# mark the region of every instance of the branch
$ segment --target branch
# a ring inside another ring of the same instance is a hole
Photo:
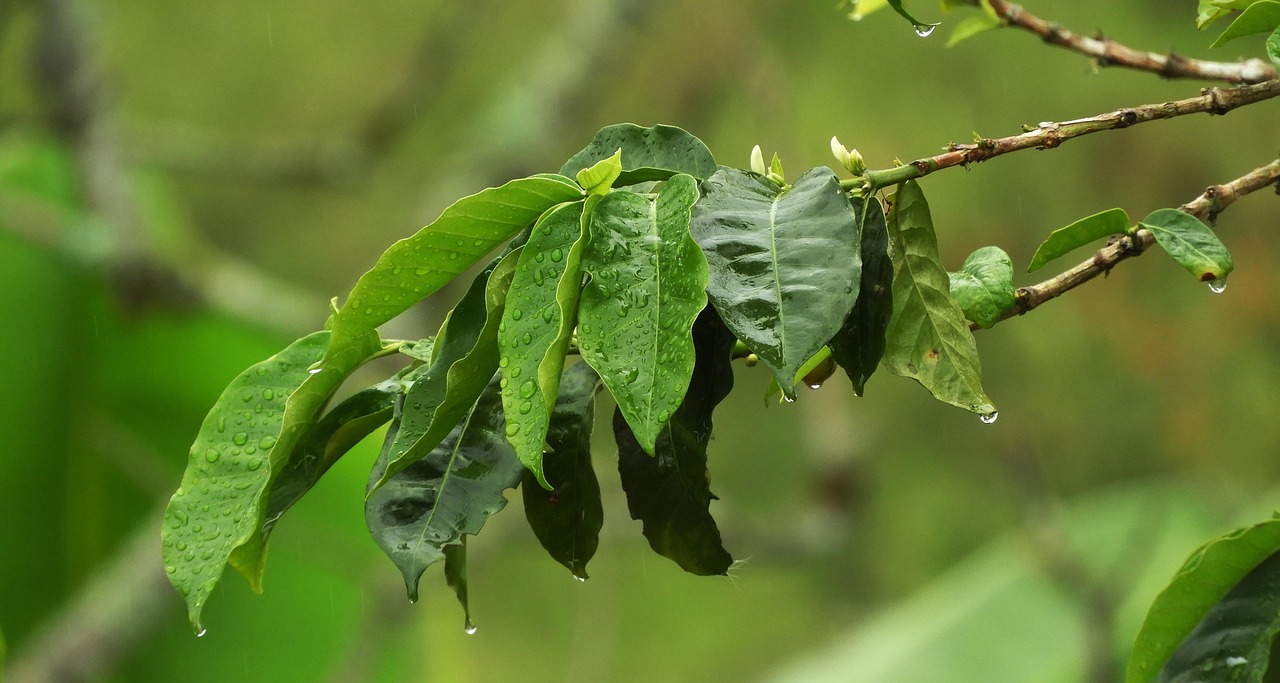
[[[1156,73],[1165,78],[1186,78],[1206,80],[1218,80],[1233,83],[1251,84],[1276,79],[1278,75],[1276,67],[1259,58],[1238,62],[1215,62],[1182,57],[1171,52],[1167,55],[1137,50],[1109,39],[1088,37],[1066,30],[1054,22],[1046,21],[1027,12],[1020,6],[1001,0],[988,0],[994,12],[1010,26],[1023,29],[1040,36],[1046,43],[1072,50],[1093,58],[1099,66],[1119,66]]]

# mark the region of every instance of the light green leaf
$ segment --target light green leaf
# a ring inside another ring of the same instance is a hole
[[[939,400],[987,417],[997,412],[982,387],[980,365],[976,344],[963,312],[949,294],[949,278],[939,262],[936,238],[928,205],[917,183],[909,181],[899,185],[895,206],[888,225],[895,267],[893,287],[893,314],[886,333],[885,367],[894,374],[916,379]]]
[[[867,381],[877,368],[885,350],[885,333],[893,312],[893,264],[889,254],[889,243],[885,215],[879,200],[873,197],[866,200],[856,198],[851,200],[859,219],[861,238],[860,254],[862,262],[859,298],[842,327],[830,341],[833,356],[849,377],[856,395],[862,396]]]
[[[469,606],[469,589],[467,569],[467,538],[464,534],[457,545],[445,545],[442,550],[444,561],[444,572],[447,585],[452,589],[464,612],[464,631],[468,634],[472,634],[477,630],[472,621]]]
[[[1260,33],[1270,33],[1280,27],[1280,2],[1273,0],[1263,0],[1251,4],[1230,24],[1211,46],[1217,48],[1235,39]]]
[[[1201,282],[1223,281],[1234,268],[1230,253],[1209,227],[1193,216],[1175,209],[1161,209],[1152,213],[1141,222],[1142,226],[1152,231],[1157,242],[1176,261]]]
[[[1280,27],[1268,37],[1266,44],[1268,55],[1272,62],[1280,69]]]
[[[582,190],[569,178],[550,175],[539,175],[509,182],[501,187],[487,189],[459,200],[445,210],[440,217],[410,237],[398,241],[383,254],[373,268],[361,276],[344,304],[331,318],[332,337],[327,355],[332,356],[345,345],[403,312],[456,277],[501,243],[532,224],[548,209],[558,204],[581,198]]]
[[[629,123],[603,127],[587,146],[568,160],[560,170],[561,174],[570,177],[621,150],[622,171],[613,184],[623,186],[650,181],[661,181],[682,173],[701,180],[716,172],[717,165],[711,152],[698,138],[677,127],[658,125],[648,128]]]
[[[591,276],[581,295],[578,325],[578,343],[583,359],[597,371],[619,405],[645,451],[651,453],[659,430],[679,405],[689,385],[695,354],[690,331],[699,312],[706,306],[707,266],[705,257],[689,234],[690,210],[699,199],[695,178],[683,174],[671,177],[654,201],[630,192],[616,191],[602,198],[591,215],[590,238],[582,259],[582,269]]]
[[[793,386],[801,384],[809,374],[830,361],[832,352],[828,346],[823,346],[817,353],[802,365],[795,375]],[[771,376],[769,384],[765,395],[766,401],[779,394],[782,390],[775,377]],[[813,386],[814,390],[819,387]]]
[[[982,33],[1003,26],[1003,21],[984,15],[969,17],[956,24],[946,44],[950,48],[970,38]]]
[[[888,6],[888,0],[841,0],[840,9],[848,14],[851,19],[856,20],[860,20],[867,15],[884,8]]]
[[[1037,249],[1026,272],[1033,272],[1049,262],[1093,241],[1115,234],[1124,234],[1130,225],[1128,216],[1123,209],[1114,208],[1080,219],[1067,226],[1053,231],[1049,236]]]
[[[597,195],[602,195],[607,193],[622,171],[622,163],[621,159],[622,151],[620,147],[614,155],[598,162],[589,168],[578,171],[576,175],[577,182],[588,194]]]
[[[1280,520],[1273,519],[1253,526],[1240,529],[1211,541],[1194,552],[1152,604],[1136,639],[1126,672],[1125,683],[1147,683],[1160,671],[1202,620],[1248,574],[1280,549]],[[1271,617],[1275,616],[1277,610],[1271,609]]]
[[[1212,0],[1200,0],[1197,13],[1197,28],[1202,30],[1215,21],[1223,16],[1229,14],[1229,10],[1216,5]]]
[[[789,398],[795,398],[791,382],[802,364],[809,359],[838,332],[856,302],[861,274],[860,237],[857,214],[830,169],[819,167],[804,173],[788,191],[758,174],[725,168],[703,183],[704,196],[694,208],[691,231],[707,256],[710,271],[708,295],[727,326],[769,367]]]
[[[927,23],[920,20],[911,15],[903,6],[903,0],[888,0],[888,5],[898,13],[898,14],[912,23],[917,32],[926,37],[933,27],[940,25],[937,23]]]
[[[1004,251],[997,247],[983,247],[972,253],[964,262],[959,272],[949,273],[950,293],[967,318],[985,329],[992,327],[1005,313],[1013,308],[1015,301],[1012,261]]]

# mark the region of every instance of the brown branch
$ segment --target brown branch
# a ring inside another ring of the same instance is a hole
[[[1182,57],[1171,52],[1167,55],[1137,50],[1109,39],[1084,36],[1065,29],[1054,22],[1047,21],[1025,11],[1021,6],[1001,0],[988,0],[992,8],[1008,25],[1026,30],[1039,36],[1047,43],[1077,52],[1093,58],[1099,66],[1118,66],[1152,72],[1169,79],[1182,78],[1222,81],[1245,84],[1256,83],[1276,79],[1278,74],[1275,66],[1261,59],[1251,59],[1239,62],[1215,62]]]

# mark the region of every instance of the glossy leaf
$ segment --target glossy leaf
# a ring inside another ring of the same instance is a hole
[[[1049,262],[1087,244],[1112,235],[1125,233],[1130,225],[1128,216],[1123,209],[1115,208],[1080,219],[1067,226],[1053,231],[1049,236],[1037,249],[1026,272],[1034,272]]]
[[[595,195],[607,194],[614,183],[622,172],[622,150],[618,149],[613,155],[577,172],[576,177],[577,182],[588,194]]]
[[[568,160],[560,170],[561,175],[570,177],[621,150],[622,171],[613,184],[619,187],[643,182],[666,180],[677,174],[687,174],[702,181],[717,171],[717,165],[711,152],[698,138],[677,127],[661,125],[646,128],[628,122],[602,128],[588,145]]]
[[[582,268],[590,277],[581,294],[578,322],[578,345],[583,358],[600,374],[646,452],[652,452],[658,432],[678,406],[688,387],[696,355],[690,331],[700,311],[706,306],[707,267],[705,257],[689,234],[690,209],[699,198],[695,179],[684,174],[671,177],[654,201],[628,191],[616,191],[599,200],[590,219],[590,239],[583,254]]]
[[[647,454],[635,438],[621,412],[614,413],[613,427],[619,450],[619,470],[631,517],[643,522],[643,532],[655,552],[674,561],[684,570],[697,575],[725,575],[733,560],[722,546],[720,533],[709,511],[710,501],[716,498],[711,492],[707,464],[707,447],[712,435],[712,413],[715,407],[732,389],[733,377],[730,356],[735,340],[733,334],[723,325],[714,309],[708,308],[700,316],[693,330],[697,352],[693,381],[680,407],[659,433],[653,457]]]
[[[950,295],[949,278],[939,262],[936,238],[928,205],[917,183],[909,181],[900,185],[889,226],[890,238],[895,247],[892,253],[895,266],[893,289],[894,310],[886,334],[885,368],[894,374],[917,380],[939,400],[984,416],[995,414],[995,408],[982,388],[980,364],[975,341],[962,311]]]
[[[447,585],[453,590],[458,601],[464,612],[464,631],[469,634],[473,634],[476,630],[471,618],[469,606],[469,585],[467,567],[467,538],[464,534],[458,544],[444,546],[442,550],[444,561],[444,573]]]
[[[381,256],[373,268],[360,277],[345,303],[332,317],[329,356],[353,340],[400,314],[456,277],[501,243],[532,224],[548,209],[558,204],[580,198],[583,191],[569,178],[550,175],[540,175],[511,181],[501,187],[487,189],[459,200],[449,207],[434,221],[410,237],[397,241]]]
[[[830,362],[832,353],[830,347],[824,346],[812,357],[801,366],[792,382],[793,386],[802,384],[809,375]],[[765,396],[766,401],[781,393],[782,389],[775,377],[771,377]],[[819,388],[815,386],[811,388]]]
[[[967,257],[959,272],[949,273],[950,293],[967,318],[985,329],[993,326],[1005,313],[1013,308],[1015,301],[1015,293],[1013,283],[1013,264],[1008,254],[998,247],[982,247]]]
[[[1270,33],[1280,27],[1280,2],[1273,0],[1262,0],[1251,4],[1230,24],[1211,46],[1216,48],[1238,38],[1261,33]]]
[[[497,337],[503,386],[503,404],[510,441],[520,459],[544,487],[542,460],[549,417],[555,402],[562,370],[573,330],[582,281],[580,265],[583,248],[583,203],[562,205],[545,215],[532,232],[518,260]]]
[[[1193,631],[1225,596],[1264,560],[1280,550],[1280,520],[1274,519],[1221,536],[1196,550],[1152,604],[1136,639],[1126,673],[1125,683],[1145,683],[1152,679]]]
[[[710,272],[708,295],[727,326],[769,367],[790,399],[795,397],[790,384],[799,368],[838,332],[856,303],[861,274],[858,217],[829,168],[816,168],[804,173],[788,191],[755,173],[725,168],[703,183],[704,196],[694,208],[691,231],[707,256]]]
[[[404,413],[398,414],[370,480],[370,491],[365,508],[367,524],[374,539],[401,571],[411,600],[416,600],[419,579],[427,567],[444,558],[444,546],[460,544],[463,534],[477,534],[489,516],[506,506],[503,490],[515,487],[519,483],[523,469],[505,437],[498,378],[494,376],[476,401],[433,450],[378,488],[379,472],[385,469],[404,424]],[[402,404],[411,402],[411,391]]]
[[[884,211],[879,201],[873,197],[866,201],[864,210],[863,200],[854,197],[853,204],[859,217],[861,237],[860,253],[862,264],[859,294],[855,305],[841,328],[830,341],[832,355],[850,378],[856,395],[862,396],[867,381],[877,368],[885,350],[885,335],[893,310],[893,263],[890,258],[888,235]]]
[[[918,32],[928,31],[928,27],[940,25],[937,23],[930,23],[924,22],[916,18],[907,11],[903,5],[903,0],[888,0],[889,6],[901,16],[911,22]],[[922,34],[927,35],[927,33]]]
[[[553,558],[582,580],[587,579],[586,565],[596,551],[603,522],[603,513],[599,484],[592,465],[590,441],[594,420],[595,396],[601,385],[599,377],[587,363],[577,363],[566,370],[560,384],[559,395],[551,416],[547,439],[548,451],[544,457],[546,480],[552,487],[550,491],[543,488],[531,472],[526,472],[522,487],[525,515],[538,540]]]
[[[1176,261],[1201,282],[1221,281],[1227,277],[1234,268],[1230,253],[1210,228],[1195,217],[1175,209],[1162,209],[1152,213],[1141,222],[1142,226],[1152,231],[1158,244]]]

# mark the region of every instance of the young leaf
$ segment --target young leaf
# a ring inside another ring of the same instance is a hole
[[[959,272],[949,274],[951,296],[960,307],[966,317],[985,329],[992,327],[1006,312],[1013,308],[1015,301],[1012,261],[1004,251],[997,247],[984,247],[975,251],[965,260]]]
[[[526,471],[522,487],[525,515],[539,542],[555,560],[565,566],[580,580],[587,579],[586,565],[597,549],[600,530],[603,524],[603,513],[599,484],[592,466],[590,443],[595,405],[595,396],[601,385],[599,377],[587,363],[577,363],[564,372],[547,436],[548,451],[544,458],[546,480],[553,489],[549,491],[543,488],[531,472]]]
[[[590,167],[577,172],[576,179],[579,185],[590,195],[602,195],[607,193],[622,172],[621,149],[618,149],[612,156],[602,160]]]
[[[469,591],[467,569],[467,542],[465,534],[457,545],[447,545],[442,549],[444,560],[444,572],[447,585],[452,589],[464,612],[464,631],[468,634],[472,634],[477,630],[471,619],[469,607]]]
[[[873,197],[864,201],[855,197],[852,201],[860,222],[862,273],[857,301],[842,327],[830,341],[832,355],[850,378],[856,395],[862,396],[867,381],[877,368],[885,350],[885,335],[893,310],[893,264],[889,254],[888,233],[883,209],[879,201]]]
[[[994,18],[985,14],[966,18],[958,23],[952,31],[945,47],[949,48],[986,31],[1001,27],[1004,23],[999,17]]]
[[[578,344],[583,358],[600,374],[646,452],[652,452],[658,431],[679,405],[688,387],[696,355],[690,331],[700,311],[706,306],[707,266],[705,257],[689,234],[690,209],[699,198],[695,180],[689,175],[672,176],[654,202],[628,191],[616,191],[599,200],[590,219],[590,238],[581,262],[590,279],[581,294],[578,325]]]
[[[707,256],[710,272],[708,295],[727,326],[770,368],[789,398],[794,398],[793,378],[799,368],[836,334],[854,306],[861,275],[858,217],[829,168],[815,168],[802,175],[788,192],[758,174],[725,168],[703,183],[704,197],[694,208],[691,230]]]
[[[1201,282],[1210,282],[1224,280],[1234,268],[1230,253],[1209,227],[1193,216],[1175,209],[1161,209],[1152,213],[1141,222],[1142,226],[1152,231],[1158,244],[1176,261]]]
[[[923,36],[927,36],[932,27],[939,25],[938,23],[927,23],[915,18],[903,7],[903,0],[888,0],[889,6],[902,17],[911,22],[918,33]]]
[[[1280,27],[1280,2],[1273,0],[1262,0],[1251,4],[1230,24],[1210,47],[1219,47],[1235,39],[1260,33],[1270,33]]]
[[[1152,604],[1136,639],[1126,673],[1125,683],[1147,683],[1164,665],[1204,618],[1242,579],[1267,558],[1280,550],[1280,519],[1275,519],[1238,530],[1211,541],[1194,552]]]
[[[1049,236],[1037,249],[1026,272],[1034,272],[1047,263],[1093,241],[1115,234],[1125,233],[1130,225],[1128,216],[1123,209],[1115,208],[1080,219],[1067,226],[1053,231]]]
[[[629,123],[603,127],[588,145],[568,160],[560,170],[561,175],[570,177],[621,150],[622,171],[613,184],[623,186],[649,181],[661,181],[682,173],[703,180],[717,171],[717,165],[711,152],[698,138],[677,127],[658,125],[648,128]]]
[[[1211,0],[1200,0],[1197,13],[1197,28],[1202,30],[1215,21],[1223,16],[1229,14],[1230,10],[1221,7]]]
[[[502,492],[519,484],[523,469],[505,438],[498,377],[494,376],[477,399],[442,441],[427,455],[393,476],[379,488],[380,472],[387,468],[404,417],[399,408],[382,453],[370,479],[370,491],[365,505],[366,522],[373,538],[401,571],[411,600],[416,600],[419,579],[427,567],[444,558],[444,547],[461,543],[463,534],[477,534],[489,516],[503,508],[507,502]],[[406,397],[402,403],[406,405],[413,399]]]
[[[1266,45],[1269,57],[1273,63],[1280,67],[1280,27],[1271,34],[1267,40]]]
[[[936,238],[928,205],[917,183],[909,181],[900,185],[889,226],[895,265],[893,288],[894,311],[886,333],[885,367],[894,374],[916,379],[939,400],[987,417],[997,412],[983,390],[976,344],[963,312],[949,294],[950,288],[947,274],[939,262]]]
[[[501,187],[487,189],[459,200],[449,207],[434,221],[412,236],[396,242],[381,256],[373,268],[360,277],[345,303],[332,317],[329,357],[353,340],[400,314],[456,277],[503,241],[534,222],[546,210],[558,204],[581,198],[582,190],[569,178],[550,175],[539,175],[509,182]]]
[[[720,533],[709,511],[710,501],[716,497],[711,493],[707,465],[707,448],[712,432],[712,413],[715,407],[732,389],[731,351],[735,342],[733,334],[724,326],[713,308],[706,308],[693,328],[697,357],[693,379],[688,393],[672,418],[659,433],[653,457],[649,456],[636,440],[621,412],[615,413],[613,425],[619,451],[619,471],[632,519],[642,521],[644,534],[654,551],[674,561],[684,570],[697,575],[725,575],[733,560],[722,546]]]

